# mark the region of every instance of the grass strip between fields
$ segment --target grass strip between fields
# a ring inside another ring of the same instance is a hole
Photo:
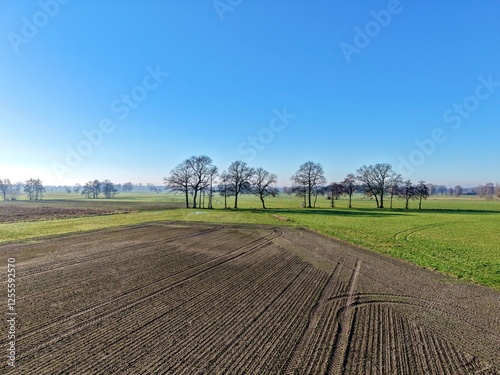
[[[0,243],[24,241],[36,241],[47,236],[54,236],[164,220],[169,221],[185,221],[215,223],[254,224],[263,224],[281,226],[303,226],[319,233],[334,237],[344,241],[450,275],[460,279],[471,281],[500,290],[500,251],[497,230],[499,214],[495,213],[480,215],[462,212],[452,213],[437,212],[375,211],[338,209],[309,211],[305,210],[273,209],[266,211],[256,211],[251,209],[231,210],[216,209],[212,210],[171,209],[169,210],[133,212],[122,214],[0,224]]]

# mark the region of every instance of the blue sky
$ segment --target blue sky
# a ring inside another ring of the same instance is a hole
[[[234,160],[243,160],[277,174],[281,185],[291,185],[289,178],[300,165],[309,160],[322,163],[329,181],[339,181],[362,165],[388,162],[406,178],[440,184],[469,186],[489,182],[500,183],[500,1],[314,1],[214,0],[184,1],[66,1],[59,0],[23,1],[5,0],[0,3],[0,177],[15,181],[40,177],[46,184],[71,184],[92,179],[159,183],[177,163],[193,155],[208,154],[222,171]]]

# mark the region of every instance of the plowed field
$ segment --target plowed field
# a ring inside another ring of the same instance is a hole
[[[492,289],[458,282],[440,274],[348,245],[306,230],[286,228],[156,222],[41,240],[35,243],[0,245],[0,258],[5,266],[9,257],[16,258],[16,309],[17,315],[16,370],[11,370],[4,359],[0,372],[33,374],[331,374],[497,374],[500,366],[500,294]],[[7,326],[4,319],[4,333],[0,337],[2,348],[7,345]],[[2,289],[7,291],[6,276],[2,272]]]

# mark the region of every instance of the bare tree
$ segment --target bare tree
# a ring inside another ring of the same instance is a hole
[[[125,192],[131,192],[133,190],[133,186],[132,182],[125,182],[122,187],[122,191]]]
[[[164,182],[167,188],[177,191],[182,192],[185,196],[185,202],[186,208],[189,208],[189,199],[190,185],[191,187],[193,177],[191,167],[186,160],[179,164],[173,169],[171,171],[169,177],[164,178]]]
[[[300,166],[297,171],[291,178],[297,188],[304,192],[308,199],[308,208],[312,208],[311,197],[313,193],[315,188],[327,182],[324,176],[324,172],[322,167],[319,163],[315,163],[311,161],[308,161]]]
[[[489,182],[490,183],[486,183],[483,189],[484,189],[484,194],[482,195],[486,195],[489,199],[492,199],[495,191],[495,186],[493,183]]]
[[[277,180],[277,176],[274,174],[272,174],[260,167],[256,169],[251,182],[252,186],[255,194],[258,196],[261,201],[263,209],[266,209],[264,200],[266,196],[270,196],[275,197],[278,193],[276,186]]]
[[[218,185],[217,189],[220,195],[224,197],[224,208],[226,209],[228,208],[227,203],[227,197],[232,195],[231,188],[230,176],[229,175],[225,170],[220,176],[219,184]]]
[[[442,185],[438,185],[437,187],[436,185],[436,194],[444,195],[448,192],[448,188],[446,186]]]
[[[402,176],[399,174],[395,174],[395,173],[391,175],[389,182],[390,203],[390,209],[394,208],[393,207],[393,199],[394,195],[398,195],[399,193],[399,189],[400,189],[403,182]]]
[[[344,187],[342,183],[339,183],[333,182],[326,187],[326,189],[329,193],[329,197],[331,201],[331,207],[334,209],[335,205],[334,201],[340,197],[344,191]]]
[[[343,191],[347,194],[349,198],[349,202],[348,207],[352,209],[352,196],[354,192],[355,192],[357,187],[356,184],[356,179],[355,175],[351,173],[346,176],[342,183],[343,187]]]
[[[45,187],[44,187],[42,182],[40,179],[36,179],[35,182],[34,189],[35,187],[35,198],[36,200],[44,198],[43,197],[43,195],[46,191]]]
[[[364,165],[357,170],[357,178],[360,182],[366,194],[370,194],[375,197],[378,208],[384,208],[384,195],[389,190],[390,182],[394,175],[391,164],[382,163],[377,164],[368,166]]]
[[[96,179],[97,180],[92,181],[92,190],[93,198],[96,200],[101,192],[101,186],[102,186],[100,181]]]
[[[9,179],[0,179],[0,191],[3,197],[3,200],[6,201],[7,199],[7,195],[9,191],[12,187],[12,185]]]
[[[90,182],[85,183],[82,189],[81,194],[85,196],[89,199],[92,197],[92,181],[88,181]]]
[[[73,192],[77,194],[80,193],[80,192],[82,188],[81,184],[77,183],[78,184],[75,184],[73,188]]]
[[[463,193],[463,188],[459,185],[457,185],[456,187],[455,185],[454,192],[457,197],[462,195]]]
[[[25,182],[23,191],[25,192],[29,200],[33,200],[35,196],[34,181],[33,179],[30,179]]]
[[[41,180],[40,179],[36,179],[30,178],[32,179],[27,180],[24,185],[24,191],[29,199],[30,200],[36,200],[41,199],[43,198],[43,194],[45,191],[45,189]]]
[[[227,171],[229,178],[230,184],[235,197],[234,208],[237,208],[238,200],[238,195],[246,191],[250,190],[250,182],[254,174],[254,169],[250,167],[244,162],[237,160],[239,161],[232,162]]]
[[[409,180],[404,181],[400,189],[400,196],[405,199],[405,208],[408,209],[409,207],[409,201],[410,199],[414,199],[416,196],[415,186],[412,184],[411,180],[407,179]]]
[[[423,199],[427,199],[429,196],[429,189],[427,185],[426,185],[424,181],[419,181],[418,185],[415,188],[416,195],[419,200],[419,209],[421,209],[422,198]]]
[[[23,189],[24,184],[22,183],[24,182],[18,182],[13,184],[12,184],[11,188],[8,191],[8,199],[11,200],[17,200]]]
[[[105,180],[102,184],[102,192],[105,196],[107,198],[114,198],[116,195],[118,191],[115,187],[113,183],[109,180]]]
[[[317,186],[313,189],[312,193],[314,197],[313,204],[313,208],[316,208],[316,204],[318,196],[324,196],[327,192],[328,188],[324,186]]]
[[[208,207],[209,209],[213,209],[213,197],[214,189],[213,187],[214,181],[216,178],[218,174],[218,170],[217,167],[213,166],[211,170],[210,168],[209,175],[209,193]]]
[[[193,194],[193,208],[197,208],[197,197],[200,192],[209,186],[210,180],[210,176],[217,172],[217,168],[214,166],[211,158],[202,154],[201,156],[193,156],[185,161],[190,168],[192,176],[190,180],[190,186],[192,190]]]

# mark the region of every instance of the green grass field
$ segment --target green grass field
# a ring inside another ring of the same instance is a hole
[[[417,201],[410,202],[410,209],[405,211],[403,201],[395,199],[393,209],[377,209],[373,201],[363,197],[355,197],[352,209],[347,208],[347,199],[343,198],[335,202],[336,208],[330,208],[330,201],[319,197],[315,209],[300,208],[301,199],[293,196],[283,196],[267,199],[268,210],[259,210],[260,203],[257,197],[245,195],[240,198],[238,210],[223,210],[223,198],[215,197],[214,210],[202,209],[178,209],[137,212],[126,214],[42,221],[0,224],[0,241],[5,242],[34,239],[42,236],[55,235],[158,220],[171,220],[225,223],[246,223],[301,226],[335,238],[451,275],[463,280],[472,281],[500,290],[500,199],[490,200],[466,197],[455,198],[445,197],[432,198],[423,202],[423,209],[419,211]],[[182,202],[182,195],[128,193],[119,195],[114,201],[120,201],[125,208],[128,202]],[[76,194],[47,194],[46,199],[65,200],[66,204],[76,204],[84,198]],[[286,217],[288,221],[280,220],[275,216]],[[97,206],[105,199],[95,201]],[[390,207],[387,199],[385,207]],[[228,199],[231,206],[234,200]]]

